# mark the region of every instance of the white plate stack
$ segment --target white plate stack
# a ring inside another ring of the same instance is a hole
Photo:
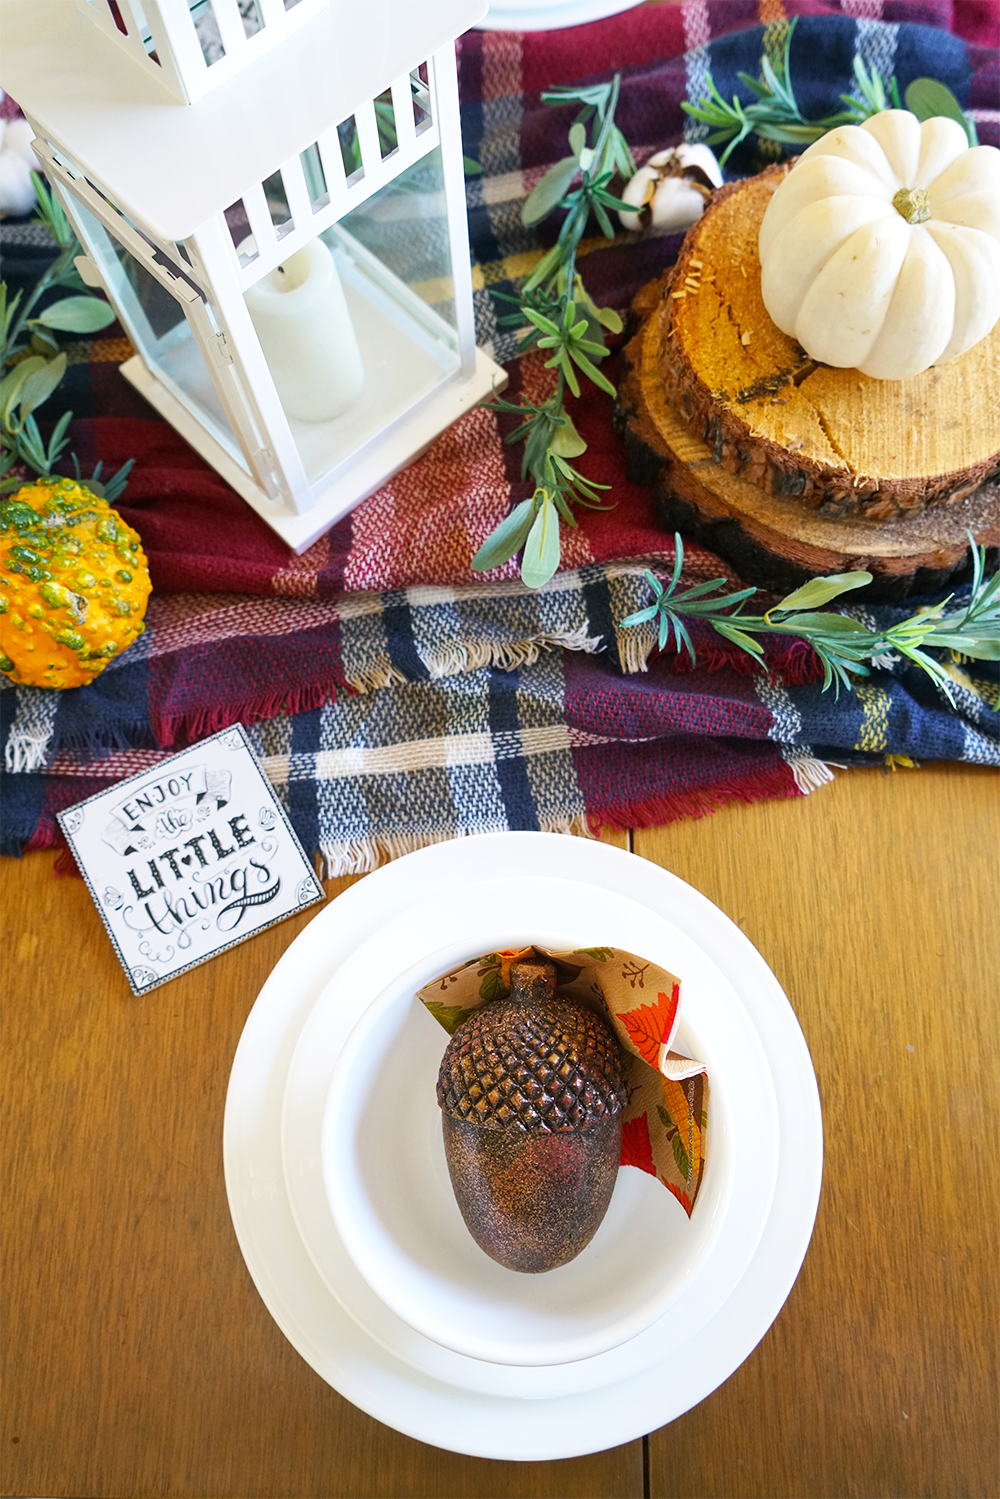
[[[629,1441],[679,1416],[727,1379],[766,1332],[794,1283],[811,1235],[820,1186],[823,1138],[815,1077],[800,1028],[775,978],[744,935],[704,897],[656,865],[598,842],[541,833],[504,833],[439,844],[388,864],[339,896],[297,938],[267,981],[248,1019],[235,1057],[226,1108],[224,1151],[229,1206],[245,1261],[269,1312],[298,1351],[329,1384],[372,1416],[422,1441],[488,1459],[548,1460],[580,1455]],[[632,1167],[621,1168],[608,1214],[588,1248],[569,1265],[539,1276],[506,1271],[481,1252],[465,1229],[448,1180],[434,1083],[448,1036],[414,995],[420,987],[468,958],[533,942],[554,950],[603,945],[642,955],[683,978],[680,1049],[707,1063],[711,1092],[706,1172],[691,1218],[655,1179]]]

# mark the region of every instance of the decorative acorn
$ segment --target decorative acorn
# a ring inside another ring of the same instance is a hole
[[[443,1056],[437,1086],[446,1155],[455,1196],[470,1234],[489,1256],[508,1269],[533,1273],[554,1269],[572,1260],[587,1246],[602,1221],[612,1194],[620,1161],[623,1111],[628,1098],[619,1045],[609,1026],[586,1006],[554,995],[556,968],[548,962],[521,962],[511,966],[512,993],[477,1010],[457,1029]]]

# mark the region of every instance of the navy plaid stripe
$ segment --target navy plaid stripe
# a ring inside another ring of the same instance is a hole
[[[506,812],[508,826],[515,830],[538,830],[539,824],[525,762],[520,754],[502,756],[495,761],[495,768]],[[520,673],[495,670],[489,672],[489,728],[494,737],[501,736],[510,746],[516,737],[519,741],[519,725],[517,695]]]

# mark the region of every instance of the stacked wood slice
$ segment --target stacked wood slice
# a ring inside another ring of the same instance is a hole
[[[747,583],[781,592],[815,575],[863,568],[873,573],[869,597],[899,597],[959,582],[970,566],[970,537],[991,549],[1000,545],[1000,327],[958,359],[905,381],[878,381],[853,370],[819,365],[771,322],[761,299],[757,234],[766,207],[790,163],[717,191],[701,220],[689,231],[676,265],[641,291],[632,307],[640,325],[626,347],[617,408],[618,429],[625,433],[632,477],[657,487],[662,522],[699,540],[729,561]]]

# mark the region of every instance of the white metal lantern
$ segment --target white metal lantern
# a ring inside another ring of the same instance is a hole
[[[35,149],[86,250],[82,274],[105,287],[138,353],[121,371],[298,553],[396,472],[462,413],[505,382],[505,373],[476,348],[453,38],[483,14],[482,0],[367,0],[363,8],[337,0],[188,107],[179,104],[69,0],[4,0],[4,83],[36,131]],[[189,11],[189,0],[158,0],[157,12]]]

